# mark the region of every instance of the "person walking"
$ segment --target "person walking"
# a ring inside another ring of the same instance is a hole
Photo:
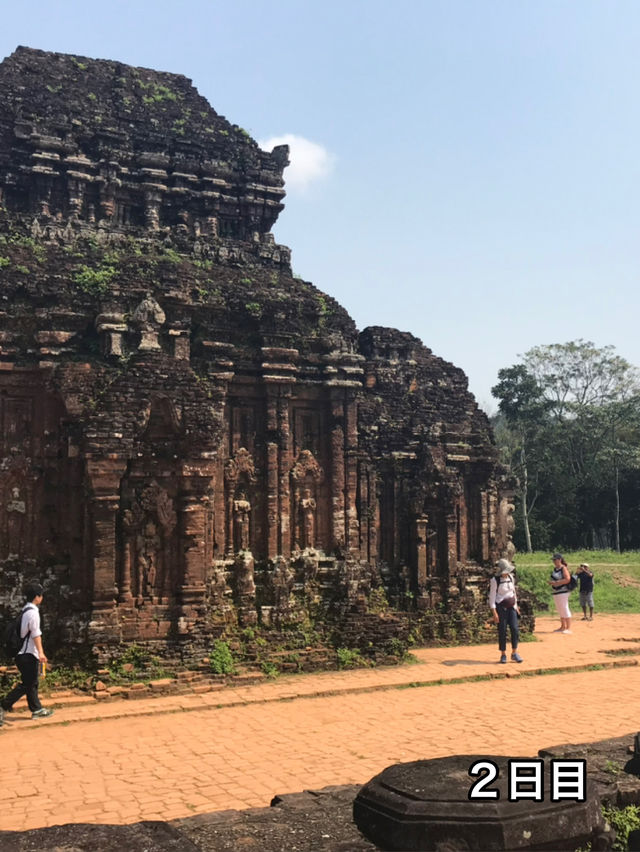
[[[32,719],[52,716],[54,711],[43,707],[38,696],[38,680],[41,666],[47,663],[48,659],[43,649],[39,607],[43,599],[44,590],[40,582],[30,582],[25,589],[26,603],[22,613],[20,636],[23,640],[15,660],[21,675],[21,682],[10,691],[0,703],[3,712],[10,712],[15,702],[25,694]]]
[[[580,586],[579,591],[580,602],[583,612],[583,620],[592,621],[594,612],[593,589],[594,585],[593,574],[588,563],[581,563],[578,569],[577,574]],[[590,611],[589,616],[587,616],[587,605]]]
[[[560,618],[560,627],[554,632],[560,632],[564,634],[571,634],[571,612],[569,608],[569,598],[570,590],[569,585],[571,578],[567,563],[561,553],[555,553],[552,558],[554,567],[549,582],[552,588],[552,592],[557,611]]]
[[[498,627],[498,638],[500,654],[500,663],[506,664],[507,632],[509,628],[512,649],[511,660],[521,664],[523,660],[518,652],[519,636],[519,624],[518,617],[520,613],[517,601],[517,595],[513,573],[515,567],[506,559],[502,558],[498,561],[495,576],[490,580],[489,595],[489,605],[492,611],[494,621]]]

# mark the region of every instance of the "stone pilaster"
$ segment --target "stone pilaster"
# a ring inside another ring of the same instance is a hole
[[[92,564],[92,587],[90,595],[94,621],[104,618],[109,612],[113,612],[119,592],[117,584],[117,559],[116,518],[120,503],[120,483],[126,468],[126,460],[121,458],[100,458],[92,457],[87,460],[87,476],[90,494],[88,515],[89,531],[88,539],[91,543],[89,557]]]
[[[446,571],[446,575],[451,585],[456,575],[457,571],[458,549],[458,521],[455,507],[453,507],[446,517],[447,543],[447,560]]]
[[[341,550],[357,555],[359,550],[359,523],[356,502],[358,478],[358,450],[357,395],[362,388],[364,359],[360,356],[345,352],[327,354],[324,367],[325,383],[329,390],[332,423],[331,442],[332,537],[334,546]]]
[[[183,490],[180,496],[178,509],[179,551],[182,555],[182,582],[180,590],[180,597],[187,616],[192,614],[192,607],[204,601],[207,572],[207,549],[206,545],[210,498],[209,493],[214,473],[214,462],[196,459],[189,464],[183,466],[182,475]]]
[[[268,558],[274,559],[278,554],[279,481],[278,474],[278,445],[277,440],[269,440],[266,447],[267,463],[266,479],[267,489],[267,522]],[[275,398],[270,395],[267,402],[267,427],[268,435],[273,438],[277,438],[277,403]]]
[[[342,551],[346,546],[345,513],[345,441],[344,418],[344,406],[341,391],[333,391],[331,402],[332,427],[331,432],[331,477],[332,511],[332,536],[334,546]]]
[[[416,519],[415,523],[417,582],[419,591],[425,590],[428,573],[427,544],[427,536],[428,520],[424,515]]]
[[[268,556],[272,559],[279,555],[289,558],[291,552],[291,537],[290,520],[291,508],[290,473],[293,463],[293,452],[290,417],[290,407],[293,388],[296,382],[298,350],[264,346],[261,351],[263,360],[261,367],[263,381],[266,387],[267,407],[267,495]]]
[[[201,496],[194,494],[183,494],[180,499],[179,512],[183,559],[183,580],[180,591],[182,603],[187,607],[201,601],[204,597],[206,573],[205,556],[206,550],[205,546],[206,528],[206,506]]]
[[[358,439],[356,394],[353,388],[345,391],[345,488],[346,532],[348,552],[360,559],[359,523],[356,499],[358,480]]]
[[[278,469],[279,495],[279,541],[278,545],[279,553],[287,559],[291,553],[290,516],[291,512],[290,471],[293,464],[291,441],[289,412],[290,392],[288,388],[281,388],[281,395],[278,400],[278,429],[279,439],[278,444],[279,448]]]

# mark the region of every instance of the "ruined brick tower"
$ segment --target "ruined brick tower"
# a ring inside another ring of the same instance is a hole
[[[266,153],[241,129],[218,115],[183,76],[19,47],[0,67],[0,601],[13,601],[23,576],[38,573],[60,592],[58,619],[86,627],[88,641],[102,646],[128,639],[187,640],[223,624],[278,624],[297,617],[304,600],[313,600],[318,619],[331,612],[365,612],[369,589],[382,586],[393,603],[450,609],[469,596],[481,566],[509,550],[509,508],[498,500],[495,452],[486,418],[469,394],[464,373],[435,356],[411,335],[376,326],[360,332],[338,302],[291,274],[289,249],[276,244],[270,231],[283,207],[286,146]]]

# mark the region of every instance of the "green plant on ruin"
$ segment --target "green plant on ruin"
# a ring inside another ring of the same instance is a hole
[[[167,262],[173,264],[177,264],[181,263],[184,259],[178,252],[173,249],[169,248],[164,248],[161,254],[158,259],[162,262],[162,261]]]
[[[89,295],[100,296],[106,295],[109,291],[112,282],[118,271],[113,266],[106,266],[101,268],[95,269],[83,264],[73,277],[73,282],[78,285],[83,292]]]
[[[143,96],[142,100],[147,105],[162,103],[167,101],[174,102],[183,96],[173,91],[165,85],[159,84],[152,82],[145,83],[139,79],[137,82],[140,88],[150,93]]]
[[[337,648],[336,652],[338,664],[338,668],[343,669],[358,667],[363,665],[364,661],[359,649]]]
[[[386,653],[403,661],[408,655],[406,643],[397,637],[393,637],[385,643],[384,649]]]
[[[9,266],[11,262],[9,258],[8,257],[0,256],[0,268],[3,268]]]
[[[14,235],[9,236],[7,242],[12,245],[25,250],[30,253],[36,261],[36,262],[40,264],[44,262],[46,258],[46,252],[43,246],[31,237],[22,235]]]
[[[175,119],[173,123],[172,128],[178,135],[185,136],[185,127],[186,121],[185,117],[180,119]]]
[[[227,642],[218,638],[214,643],[209,655],[209,667],[214,674],[233,674],[235,671],[235,662],[230,648]]]
[[[256,302],[250,302],[245,304],[245,308],[248,314],[254,318],[259,319],[262,315],[262,308],[260,304]]]
[[[62,89],[62,85],[60,84],[56,86],[50,85],[52,84],[47,84],[46,89],[51,93],[57,93],[61,91]]]
[[[367,608],[370,613],[375,613],[379,614],[389,610],[389,602],[384,588],[381,585],[380,587],[373,589],[370,594],[367,603]]]
[[[110,679],[114,682],[125,682],[133,680],[151,680],[171,674],[163,665],[161,659],[143,646],[133,642],[124,650],[122,654],[113,661],[109,669]]]
[[[130,255],[137,257],[143,256],[144,252],[140,240],[134,237],[127,236],[124,242],[122,251]]]
[[[602,806],[602,811],[606,821],[616,830],[616,839],[611,849],[615,852],[625,852],[628,848],[628,837],[630,832],[640,828],[640,805],[632,804],[622,808]]]
[[[95,671],[90,672],[78,666],[67,666],[54,664],[48,668],[46,677],[40,681],[40,689],[45,692],[53,688],[81,689],[85,690],[94,684],[95,676]]]
[[[71,61],[74,66],[79,70],[81,71],[85,71],[88,67],[86,63],[83,63],[74,57],[71,57]]]
[[[326,318],[326,316],[329,310],[326,299],[322,294],[316,294],[316,299],[317,309],[318,315],[321,321]]]
[[[209,271],[215,266],[214,262],[210,259],[196,259],[192,261],[193,266],[198,270]]]
[[[265,661],[261,663],[261,670],[268,678],[274,679],[279,676],[280,672],[276,664],[269,661]]]

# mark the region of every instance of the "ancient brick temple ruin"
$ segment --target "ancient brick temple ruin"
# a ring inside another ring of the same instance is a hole
[[[509,549],[509,505],[498,496],[496,456],[487,420],[469,393],[464,373],[435,356],[412,335],[375,326],[360,332],[337,301],[291,273],[289,249],[276,244],[270,231],[283,207],[286,146],[264,153],[244,130],[217,114],[185,77],[104,61],[18,48],[0,67],[0,606],[14,605],[24,576],[44,576],[59,622],[101,648],[129,639],[196,643],[224,625],[282,625],[312,611],[315,619],[366,615],[369,592],[381,588],[395,607],[450,612],[472,603],[482,568]]]

